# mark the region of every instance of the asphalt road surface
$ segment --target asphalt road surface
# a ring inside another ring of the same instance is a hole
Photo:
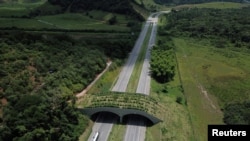
[[[146,53],[141,72],[136,93],[140,93],[142,94],[149,95],[150,93],[150,79],[151,81],[150,72],[150,50],[153,46],[155,43],[156,35],[157,31],[157,27],[158,15],[160,14],[154,14],[154,17],[150,16],[148,20],[149,23],[152,24],[152,29]],[[127,124],[127,126],[126,133],[124,137],[124,141],[143,141],[145,140],[145,136],[146,128],[145,119],[141,118],[132,118],[132,116]]]
[[[145,139],[145,134],[146,130],[145,123],[144,119],[140,117],[132,117],[128,120],[127,127],[127,128],[124,139],[126,141],[144,141]]]
[[[139,93],[147,94],[147,96],[150,92],[150,79],[149,70],[150,66],[149,63],[150,57],[150,53],[149,49],[152,47],[155,42],[156,33],[157,27],[156,29],[158,17],[161,13],[169,13],[167,12],[162,12],[160,13],[156,13],[151,15],[148,19],[135,44],[133,49],[130,54],[130,55],[117,80],[116,83],[112,89],[112,91],[125,92],[131,75],[136,61],[142,45],[149,28],[150,24],[153,24],[152,33],[151,31],[150,39],[146,56],[143,64],[143,68],[140,77],[137,90],[136,92]],[[113,124],[117,119],[111,115],[106,114],[106,116],[103,112],[97,119],[92,129],[92,132],[88,140],[88,141],[92,141],[93,137],[97,131],[99,134],[98,141],[107,141],[109,135],[111,131]],[[145,137],[146,128],[145,123],[143,118],[129,118],[126,131],[124,138],[125,141],[144,141]],[[153,17],[151,16],[154,15]]]
[[[94,126],[93,126],[91,135],[89,137],[88,141],[93,141],[93,138],[96,132],[99,132],[98,141],[107,141],[108,139],[108,137],[111,131],[112,127],[116,120],[119,120],[115,116],[110,114],[100,113],[100,114],[95,122]]]
[[[133,50],[132,50],[128,59],[125,65],[119,75],[119,77],[116,83],[112,89],[112,91],[125,92],[131,75],[136,61],[138,57],[140,50],[144,40],[149,27],[149,22],[146,22],[146,23],[141,33],[134,46]],[[89,137],[88,141],[92,141],[93,137],[97,131],[99,134],[98,141],[107,141],[109,135],[112,128],[113,124],[116,120],[117,119],[111,118],[107,115],[103,115],[103,114],[99,116],[92,129],[92,132],[90,136]]]
[[[125,92],[131,75],[133,71],[135,63],[137,59],[142,45],[148,30],[149,26],[149,22],[146,22],[146,23],[141,33],[140,34],[139,38],[137,39],[136,44],[135,44],[133,49],[130,54],[128,59],[125,65],[120,73],[116,83],[112,89],[112,91]]]

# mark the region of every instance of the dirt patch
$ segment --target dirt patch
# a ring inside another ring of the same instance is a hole
[[[3,106],[7,105],[7,103],[8,103],[6,98],[2,98],[1,100],[0,98],[0,101]]]
[[[2,114],[3,106],[7,105],[7,103],[8,103],[6,98],[1,98],[0,101],[0,117],[2,117],[2,115],[3,113]]]
[[[203,94],[208,101],[210,105],[213,109],[217,110],[217,109],[212,100],[209,98],[208,93],[200,83],[198,86],[199,90],[200,88],[201,94]]]
[[[108,69],[112,63],[111,61],[108,61],[106,68],[99,74],[98,74],[94,80],[94,81],[91,82],[84,90],[77,94],[76,95],[76,96],[78,100],[79,103],[81,101],[81,97],[83,97],[88,91],[96,82]]]

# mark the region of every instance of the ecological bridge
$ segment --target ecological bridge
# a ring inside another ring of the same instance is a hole
[[[134,93],[112,92],[106,92],[108,93],[91,94],[87,95],[87,97],[79,109],[82,113],[87,115],[90,117],[100,112],[109,112],[115,114],[119,116],[121,122],[123,121],[123,117],[127,115],[139,115],[144,117],[150,121],[153,123],[151,124],[157,124],[157,123],[162,121],[161,113],[163,112],[165,108],[155,99],[149,96],[142,94]]]

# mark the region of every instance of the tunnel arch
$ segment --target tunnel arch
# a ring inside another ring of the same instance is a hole
[[[103,114],[104,115],[108,115],[106,114],[110,115],[113,115],[113,117],[117,117],[118,120],[120,117],[121,116],[116,114],[118,113],[107,111],[101,111],[99,112],[94,113],[91,115],[89,115],[90,119],[94,121],[96,121],[96,120],[98,116],[99,115]]]
[[[97,107],[93,108],[84,108],[79,110],[84,114],[88,115],[90,117],[93,115],[104,111],[107,112],[113,113],[119,116],[120,120],[120,122],[122,122],[125,115],[125,117],[126,119],[126,116],[131,115],[139,115],[143,117],[144,117],[151,122],[153,123],[151,124],[156,124],[162,121],[163,120],[158,119],[158,118],[151,115],[143,111],[138,110],[134,109],[125,109],[110,107]]]

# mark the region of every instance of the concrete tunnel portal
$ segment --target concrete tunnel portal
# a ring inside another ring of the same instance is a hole
[[[158,118],[151,115],[143,111],[138,110],[134,109],[123,109],[111,107],[96,107],[94,108],[86,108],[80,109],[81,112],[86,115],[90,117],[90,118],[95,120],[96,119],[98,114],[103,113],[107,114],[111,114],[116,115],[113,117],[117,117],[119,123],[123,123],[126,122],[127,118],[131,116],[134,118],[140,117],[141,118],[145,119],[146,122],[147,120],[147,125],[150,126],[151,126],[158,123],[162,121],[163,120],[158,119]]]

